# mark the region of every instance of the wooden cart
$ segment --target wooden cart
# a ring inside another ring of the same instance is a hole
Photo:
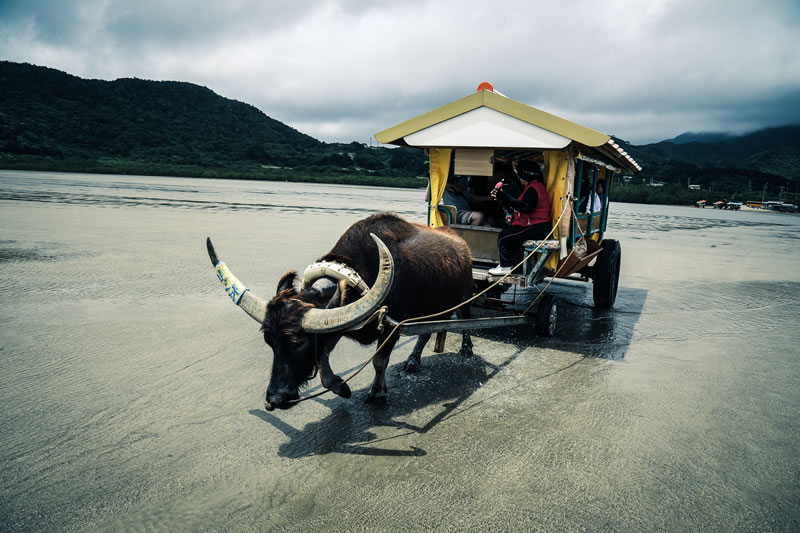
[[[428,223],[432,226],[449,225],[467,241],[472,253],[475,290],[480,293],[499,279],[488,272],[498,262],[497,237],[502,228],[458,224],[455,207],[443,204],[441,200],[449,179],[455,176],[469,176],[471,180],[490,179],[497,164],[516,166],[523,160],[538,162],[542,169],[551,207],[552,237],[545,242],[527,241],[523,248],[524,262],[482,298],[481,303],[497,308],[499,316],[461,321],[428,322],[402,325],[402,333],[411,335],[427,332],[502,327],[532,323],[542,335],[553,335],[558,314],[556,299],[548,295],[539,296],[535,313],[508,314],[509,302],[498,296],[510,286],[535,289],[543,282],[557,277],[592,282],[594,305],[599,308],[611,308],[616,298],[621,262],[621,247],[619,241],[605,238],[608,221],[609,203],[616,175],[637,173],[642,169],[610,136],[513,100],[498,92],[487,82],[482,82],[474,93],[375,134],[376,139],[381,143],[425,149],[430,160]],[[584,196],[592,208],[582,208]]]

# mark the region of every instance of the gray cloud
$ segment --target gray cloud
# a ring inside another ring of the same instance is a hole
[[[800,59],[796,43],[800,30],[800,6],[793,0],[723,2],[719,0],[667,0],[644,2],[629,0],[546,2],[495,0],[377,2],[367,1],[281,1],[233,0],[228,2],[99,0],[82,2],[0,1],[0,58],[54,67],[87,78],[131,77],[182,80],[207,86],[222,95],[251,103],[267,114],[323,141],[365,141],[378,131],[474,91],[480,81],[489,80],[507,96],[640,144],[671,137],[685,131],[740,131],[800,121]]]

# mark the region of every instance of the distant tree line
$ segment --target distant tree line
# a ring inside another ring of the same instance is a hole
[[[0,61],[0,168],[86,172],[347,183],[407,187],[425,187],[428,170],[427,156],[419,149],[371,147],[361,143],[323,143],[269,117],[251,105],[222,97],[205,87],[183,82],[124,79],[109,81],[82,79],[57,70],[28,64]],[[783,126],[740,136],[683,135],[673,140],[638,146],[616,139],[645,169],[625,187],[617,187],[617,200],[681,204],[697,196],[688,190],[688,183],[702,186],[701,196],[710,196],[713,191],[733,199],[766,191],[775,193],[782,187],[791,192],[800,180],[800,126]],[[668,185],[663,188],[635,188],[636,183],[652,178]]]
[[[49,68],[3,61],[0,67],[0,167],[107,173],[307,180],[316,175],[318,180],[404,186],[419,185],[419,177],[428,175],[427,157],[422,151],[406,148],[369,147],[360,143],[323,143],[269,117],[251,105],[221,97],[210,90],[190,83],[121,79],[113,81],[86,80]]]

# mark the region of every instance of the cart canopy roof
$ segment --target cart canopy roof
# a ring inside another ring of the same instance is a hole
[[[490,83],[483,82],[477,92],[406,121],[376,134],[375,139],[380,143],[423,148],[486,148],[516,150],[563,150],[572,144],[584,155],[608,160],[616,167],[637,173],[641,168],[610,136],[514,100],[494,91]]]

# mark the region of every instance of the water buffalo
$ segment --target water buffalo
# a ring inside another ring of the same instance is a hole
[[[391,352],[399,335],[379,326],[380,320],[369,320],[382,305],[387,306],[391,317],[398,320],[442,313],[469,298],[472,290],[471,254],[466,243],[449,228],[433,228],[408,222],[393,214],[384,213],[371,216],[352,225],[339,239],[330,251],[300,276],[294,271],[287,272],[279,281],[276,296],[268,303],[245,288],[218,259],[210,240],[207,241],[209,255],[219,278],[231,298],[262,326],[265,341],[273,350],[273,361],[265,405],[267,410],[292,407],[299,398],[299,391],[319,370],[322,386],[347,399],[351,394],[349,387],[332,372],[328,359],[329,354],[341,337],[345,336],[365,345],[378,341],[379,349],[373,360],[375,379],[366,398],[366,402],[384,402],[386,398],[385,372]],[[420,366],[420,355],[431,335],[421,335],[404,366],[407,371],[415,371]],[[473,343],[465,331],[460,353],[471,356]],[[456,311],[461,318],[469,317],[468,305]]]

